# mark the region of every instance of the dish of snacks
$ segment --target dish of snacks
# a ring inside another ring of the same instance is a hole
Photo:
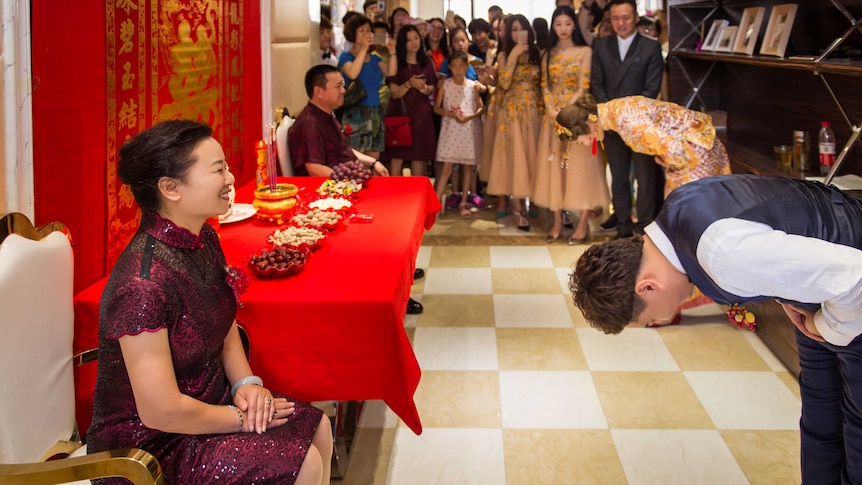
[[[311,211],[294,216],[290,219],[292,223],[301,226],[311,226],[320,229],[334,230],[339,222],[342,218],[342,216],[336,212],[317,209],[312,209]]]
[[[326,179],[317,190],[317,193],[321,195],[348,195],[346,196],[354,195],[362,189],[364,185],[351,181],[338,181],[330,179]]]
[[[312,202],[307,205],[312,209],[331,210],[335,210],[336,211],[350,208],[353,205],[351,201],[344,198],[332,197],[325,197]]]
[[[279,278],[289,276],[300,272],[304,267],[307,262],[310,253],[306,248],[305,250],[293,249],[286,247],[277,247],[272,249],[263,249],[258,253],[251,256],[248,264],[256,275],[263,278]]]
[[[285,246],[293,248],[315,248],[317,245],[325,236],[320,230],[308,227],[288,226],[282,229],[279,229],[269,236],[268,241],[275,246]]]

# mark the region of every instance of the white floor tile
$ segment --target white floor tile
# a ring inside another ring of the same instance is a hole
[[[573,327],[572,318],[567,306],[564,295],[504,295],[496,294],[492,297],[494,301],[495,323],[497,327]]]
[[[741,484],[748,484],[748,481],[718,432],[714,430],[612,430],[611,433],[618,451],[629,485],[642,485]]]
[[[801,403],[774,372],[696,372],[692,371],[683,373],[718,429],[785,430],[797,430],[801,409]]]
[[[569,288],[569,283],[572,270],[571,268],[561,268],[557,267],[555,270],[560,284],[561,290],[567,297],[571,297],[571,292]]]
[[[426,272],[426,279],[423,290],[423,294],[492,294],[492,288],[491,268],[429,268]]]
[[[432,247],[428,246],[420,246],[416,259],[416,263],[415,264],[417,268],[427,269],[430,263],[430,258],[432,250]]]
[[[630,328],[617,335],[607,335],[598,330],[591,328],[576,329],[589,369],[593,371],[679,371],[678,365],[657,332],[653,329]]]
[[[607,429],[608,425],[595,389],[590,373],[585,371],[499,371],[503,428],[547,429]]]
[[[395,428],[399,421],[398,416],[381,400],[368,400],[364,402],[360,418],[357,424],[358,428]]]
[[[462,327],[458,328],[436,327],[418,327],[413,340],[413,348],[421,369],[426,370],[497,370],[498,364],[495,328]]]
[[[490,262],[492,268],[548,268],[553,267],[551,258],[546,246],[490,246]]]
[[[396,432],[386,483],[388,485],[425,485],[460,484],[506,485],[503,448],[502,429],[438,428],[425,429],[421,436],[417,436],[408,429],[398,428]]]

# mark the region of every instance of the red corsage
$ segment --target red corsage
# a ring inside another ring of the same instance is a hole
[[[346,125],[342,128],[342,132],[345,136],[349,137],[352,133],[352,129],[351,125]]]
[[[744,308],[737,303],[734,303],[727,312],[727,315],[730,322],[741,328],[745,328],[751,331],[755,331],[756,322],[755,315]]]
[[[243,307],[240,297],[248,288],[249,284],[249,280],[247,274],[241,269],[228,264],[225,266],[226,276],[225,281],[232,290],[234,294],[235,300],[238,306]]]

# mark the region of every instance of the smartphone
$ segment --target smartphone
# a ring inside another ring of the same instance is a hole
[[[382,33],[373,33],[372,38],[372,44],[377,45],[386,45],[388,41],[388,34],[384,32],[380,32]]]
[[[524,30],[518,32],[517,43],[520,45],[526,45],[528,41],[528,31]]]
[[[378,9],[381,13],[384,12],[385,12],[385,1],[383,0],[379,0],[377,3]]]
[[[445,23],[447,26],[452,25],[454,25],[455,15],[455,13],[451,10],[447,10],[446,12],[445,19]]]

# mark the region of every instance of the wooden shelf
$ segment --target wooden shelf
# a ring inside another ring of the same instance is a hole
[[[827,59],[818,63],[812,60],[796,59],[787,59],[764,56],[749,56],[742,54],[738,54],[715,52],[704,52],[682,49],[670,51],[670,56],[680,59],[685,59],[751,65],[775,68],[788,69],[841,75],[862,77],[862,60],[856,59]]]

